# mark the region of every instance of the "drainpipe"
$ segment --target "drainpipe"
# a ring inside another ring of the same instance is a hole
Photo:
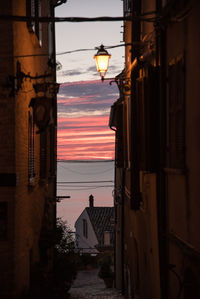
[[[158,23],[158,25],[156,28],[156,66],[159,71],[159,89],[158,93],[159,113],[159,144],[158,157],[159,163],[157,173],[157,202],[158,224],[159,251],[160,273],[161,298],[166,299],[168,298],[168,245],[166,237],[167,228],[166,197],[165,175],[164,171],[165,163],[166,136],[166,73],[166,69],[165,65],[166,59],[166,34],[165,29],[160,28]],[[158,14],[162,11],[162,0],[156,0],[156,6]]]
[[[125,288],[124,265],[124,240],[125,242],[124,233],[124,203],[125,185],[125,174],[126,172],[124,167],[122,170],[122,189],[121,193],[122,201],[122,208],[121,215],[122,213],[121,226],[121,249],[122,247],[121,254],[121,268],[122,286],[122,293],[124,296],[125,292]]]

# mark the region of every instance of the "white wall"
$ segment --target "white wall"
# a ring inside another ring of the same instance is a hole
[[[77,240],[77,247],[84,253],[98,253],[98,249],[94,249],[96,244],[98,244],[98,240],[97,239],[91,223],[88,215],[86,211],[87,210],[84,210],[75,223],[76,234]],[[88,237],[83,236],[83,219],[84,219],[87,221],[88,227]]]

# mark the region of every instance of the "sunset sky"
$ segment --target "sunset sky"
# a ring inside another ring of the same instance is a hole
[[[95,48],[101,45],[108,46],[119,45],[123,39],[123,33],[122,22],[90,22],[76,23],[62,22],[56,24],[56,45],[57,59],[62,65],[62,69],[57,73],[58,81],[64,83],[78,81],[99,80],[99,77],[96,71],[94,56],[97,51]],[[123,2],[120,0],[69,0],[57,8],[56,9],[56,16],[63,17],[94,17],[107,16],[114,17],[123,15]],[[114,77],[122,71],[124,67],[124,60],[122,57],[124,54],[124,47],[119,47],[108,51],[112,56],[110,60],[110,64],[107,77]],[[91,51],[86,51],[62,55],[58,54],[68,51],[75,50],[79,50],[82,49],[91,49]]]
[[[58,23],[56,26],[56,45],[57,59],[62,65],[62,69],[57,72],[58,82],[62,83],[58,97],[58,159],[67,160],[95,159],[99,160],[110,159],[114,159],[114,132],[108,128],[108,124],[110,108],[113,103],[118,97],[118,90],[115,84],[109,85],[108,81],[102,83],[96,70],[95,61],[93,57],[96,52],[95,47],[102,43],[107,46],[120,44],[122,39],[121,28],[121,22],[101,22],[87,23]],[[122,16],[122,0],[102,0],[101,3],[96,0],[68,0],[67,3],[60,6],[56,9],[56,16],[78,16],[85,17],[108,16]],[[112,50],[109,70],[106,77],[113,78],[121,72],[123,68],[123,46],[122,47]],[[62,55],[58,54],[63,52],[82,49],[91,49],[91,51],[86,51]]]
[[[58,179],[57,195],[68,195],[72,198],[64,200],[57,205],[57,215],[67,221],[72,228],[77,218],[88,204],[88,196],[93,193],[95,206],[113,206],[113,197],[114,163],[109,161],[114,159],[114,133],[108,126],[110,110],[111,105],[117,100],[119,96],[118,89],[115,83],[109,86],[109,80],[102,83],[96,70],[95,61],[93,57],[98,51],[94,48],[103,44],[107,46],[119,45],[123,39],[122,32],[122,22],[101,22],[89,23],[56,23],[56,43],[57,61],[61,63],[62,69],[57,72],[57,81],[61,83],[58,98],[58,160],[63,162],[58,162]],[[101,0],[100,2],[96,0],[68,0],[67,2],[56,9],[56,16],[65,17],[89,17],[112,16],[122,16],[122,8],[123,2],[120,0]],[[123,70],[124,66],[124,48],[120,47],[108,51],[112,55],[106,78],[113,78]],[[87,183],[78,184],[69,182],[99,181],[110,181],[107,183]],[[67,51],[79,50],[82,49],[91,49],[88,51],[82,51],[75,53],[59,55]],[[87,162],[90,161],[102,161],[97,163]],[[77,160],[82,162],[77,164]]]
[[[58,157],[62,160],[80,160],[84,159],[95,160],[114,159],[114,132],[108,127],[108,123],[110,108],[113,102],[118,96],[117,86],[115,84],[110,86],[108,82],[103,83],[99,80],[97,81],[89,81],[66,83],[62,84],[58,98]]]

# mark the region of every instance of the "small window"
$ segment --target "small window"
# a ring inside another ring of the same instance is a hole
[[[37,19],[33,21],[27,21],[27,26],[30,33],[35,33],[38,39],[40,46],[42,46],[42,25],[37,18],[40,17],[41,17],[42,13],[41,12],[41,0],[26,0],[26,13],[28,17],[34,17]]]
[[[32,184],[34,181],[35,172],[34,165],[35,164],[34,157],[34,130],[33,115],[32,111],[29,111],[28,118],[28,178],[29,184]]]
[[[104,245],[108,245],[107,246],[111,245],[111,235],[109,231],[104,231]]]
[[[83,236],[86,238],[88,238],[88,227],[86,219],[83,219]]]
[[[131,13],[131,0],[124,0],[124,15],[127,15]]]

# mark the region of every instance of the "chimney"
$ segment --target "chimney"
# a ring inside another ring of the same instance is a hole
[[[90,195],[89,198],[89,205],[90,209],[92,207],[94,207],[94,199],[93,195]]]

